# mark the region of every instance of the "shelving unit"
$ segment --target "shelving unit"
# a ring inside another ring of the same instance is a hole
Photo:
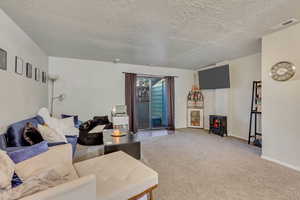
[[[261,109],[261,93],[262,85],[261,81],[253,81],[252,94],[251,107],[250,116],[249,131],[248,144],[252,143],[251,142],[256,142],[258,138],[258,136],[262,136],[262,133],[259,133],[257,129],[258,128],[257,125],[258,116],[262,114]],[[254,133],[252,133],[252,123],[254,119]],[[254,138],[254,140],[252,141],[252,138]]]
[[[204,109],[203,111],[204,103],[204,99],[203,95],[201,91],[198,87],[194,85],[192,88],[192,90],[188,93],[187,100],[187,127],[194,128],[204,128]]]

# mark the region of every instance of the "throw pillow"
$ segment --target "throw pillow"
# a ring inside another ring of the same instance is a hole
[[[38,114],[37,115],[43,118],[44,122],[47,124],[49,124],[49,122],[51,118],[49,111],[47,108],[41,108],[38,112]]]
[[[75,127],[67,127],[69,128],[65,129],[65,133],[64,131],[65,136],[79,136],[79,129]]]
[[[59,164],[63,166],[65,168],[60,170],[63,172],[67,172],[66,171],[71,175],[72,180],[76,179],[78,177],[72,163],[73,162],[72,157],[72,148],[70,144],[64,144],[66,145],[61,145],[49,148],[50,149],[46,152],[19,163],[16,166],[16,172],[23,182],[24,181],[25,181],[29,178],[35,176],[45,170],[52,166],[55,166]]]
[[[11,183],[12,179],[15,169],[15,164],[9,157],[5,151],[0,150],[0,185],[0,189],[8,189],[11,187]]]
[[[72,115],[62,114],[61,117],[62,119],[67,118],[68,118],[72,117],[74,122],[74,126],[78,125],[79,123],[79,119],[78,115]]]
[[[59,142],[67,143],[66,137],[62,134],[47,126],[39,125],[38,124],[38,129],[42,136],[44,140],[45,140],[49,143],[61,143]]]
[[[97,126],[93,128],[93,129],[88,132],[89,133],[99,133],[103,132],[103,128],[104,129],[106,125],[97,125]]]
[[[27,123],[24,129],[23,133],[23,137],[25,141],[26,141],[28,146],[40,143],[40,142],[44,141],[40,133],[37,129],[32,123]]]
[[[68,117],[70,118],[64,118],[59,120],[61,123],[62,128],[74,127],[74,124],[73,117]]]
[[[46,123],[48,126],[49,127],[53,129],[57,132],[61,134],[63,134],[62,130],[61,129],[60,122],[59,124],[59,119],[51,117],[49,121],[49,122]]]
[[[73,118],[71,117],[69,118],[59,119],[59,124],[62,131],[64,135],[79,135],[79,130],[77,128],[76,129],[74,125]]]
[[[79,135],[79,131],[78,129],[74,127],[73,118],[67,118],[63,119],[51,118],[48,125],[49,125],[49,127],[53,129],[59,133],[65,135]]]
[[[14,162],[16,164],[31,158],[47,151],[48,151],[48,143],[45,141],[42,142],[34,145],[13,151],[8,151],[7,153],[8,155]]]

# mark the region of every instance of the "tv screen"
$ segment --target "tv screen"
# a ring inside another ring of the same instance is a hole
[[[230,82],[229,65],[223,65],[225,66],[221,66],[210,69],[205,70],[197,72],[199,73],[199,84],[201,89],[213,89],[230,88]]]

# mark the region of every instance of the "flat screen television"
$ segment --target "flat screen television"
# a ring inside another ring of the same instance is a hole
[[[199,71],[199,84],[201,89],[215,89],[230,88],[230,80],[229,65],[223,65],[225,66],[221,66],[205,70]]]

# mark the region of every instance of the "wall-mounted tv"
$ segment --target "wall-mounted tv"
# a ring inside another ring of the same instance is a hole
[[[199,84],[201,89],[213,89],[230,88],[230,80],[229,65],[223,65],[225,66],[221,66],[205,70],[200,71],[198,72],[199,76]]]

